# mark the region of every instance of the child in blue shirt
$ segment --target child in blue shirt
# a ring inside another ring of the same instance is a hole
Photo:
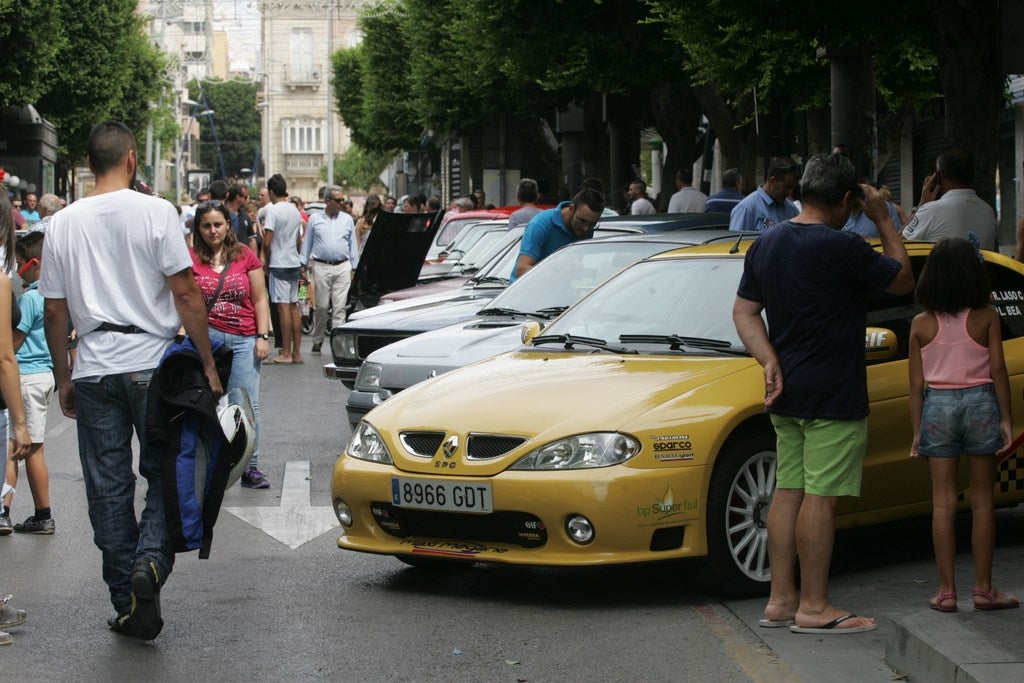
[[[25,283],[26,291],[18,301],[22,319],[12,335],[20,372],[22,393],[30,437],[32,442],[29,454],[25,461],[26,473],[35,506],[35,513],[23,522],[13,526],[16,533],[53,534],[56,527],[50,511],[48,472],[44,456],[44,434],[47,414],[54,388],[53,367],[43,328],[43,299],[37,290],[44,232],[33,232],[19,238],[16,247],[18,274]],[[9,459],[6,464],[6,480],[11,487],[16,486],[18,475],[18,463]],[[3,504],[9,509],[14,494],[9,492]]]

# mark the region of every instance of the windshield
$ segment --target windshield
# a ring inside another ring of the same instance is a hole
[[[612,344],[621,344],[647,352],[665,352],[698,348],[713,349],[717,347],[709,341],[721,341],[724,348],[742,349],[731,315],[743,264],[742,258],[687,258],[643,262],[626,270],[570,310],[544,330],[544,335],[567,335],[600,339]],[[680,338],[691,339],[693,344],[680,344]],[[636,339],[637,334],[651,336],[641,340]]]
[[[493,300],[492,306],[528,312],[546,311],[571,306],[621,269],[651,255],[680,246],[654,242],[605,242],[601,240],[593,240],[586,243],[563,248],[546,258]]]
[[[495,244],[499,243],[507,231],[507,229],[493,229],[482,235],[472,246],[463,253],[454,253],[448,258],[456,257],[456,261],[457,267],[466,268],[478,266],[484,263],[493,256]]]

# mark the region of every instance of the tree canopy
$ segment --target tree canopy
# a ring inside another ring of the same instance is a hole
[[[198,81],[194,80],[188,83],[188,97],[214,111],[212,118],[217,130],[216,138],[208,117],[201,117],[199,121],[200,145],[200,158],[197,162],[205,168],[213,169],[215,178],[220,177],[220,156],[223,157],[225,173],[228,177],[239,176],[241,168],[253,168],[261,142],[261,127],[260,116],[255,107],[258,84],[250,82],[211,80]]]

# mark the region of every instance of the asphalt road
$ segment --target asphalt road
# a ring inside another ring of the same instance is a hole
[[[11,535],[0,539],[0,591],[16,595],[12,603],[30,612],[28,623],[12,631],[15,644],[0,649],[0,678],[40,680],[297,680],[320,679],[375,681],[493,680],[498,681],[737,681],[792,680],[791,670],[721,603],[698,588],[687,567],[679,564],[578,570],[478,567],[450,576],[424,574],[393,559],[340,551],[333,527],[304,543],[278,540],[234,514],[222,511],[209,560],[181,554],[161,597],[166,625],[159,639],[147,644],[109,632],[104,622],[112,612],[100,574],[100,556],[92,542],[78,460],[75,427],[52,406],[46,447],[57,532],[52,537]],[[304,366],[266,366],[263,376],[263,451],[260,464],[275,486],[266,492],[232,488],[224,500],[225,507],[269,509],[280,516],[329,518],[329,471],[348,436],[342,385],[321,377],[320,364],[328,358],[308,355]],[[281,512],[282,481],[288,462],[309,462],[309,478],[291,478],[315,509]],[[17,522],[32,512],[28,486],[20,485],[11,517]]]

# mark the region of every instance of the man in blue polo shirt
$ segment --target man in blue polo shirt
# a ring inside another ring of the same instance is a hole
[[[799,210],[788,197],[798,185],[798,167],[792,160],[786,158],[773,162],[768,171],[768,180],[737,204],[731,213],[729,229],[733,231],[763,231],[797,216]]]
[[[510,277],[510,282],[521,276],[543,259],[558,249],[572,242],[590,238],[604,208],[603,195],[595,190],[585,188],[576,195],[571,202],[563,202],[554,208],[542,211],[534,216],[527,226],[521,242],[520,252],[514,269]]]

